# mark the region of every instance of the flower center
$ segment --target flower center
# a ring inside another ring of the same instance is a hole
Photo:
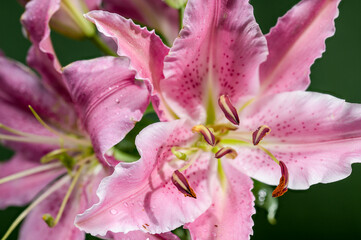
[[[220,180],[225,179],[221,164],[221,158],[235,159],[238,155],[237,151],[229,145],[243,145],[257,148],[261,150],[280,166],[281,172],[281,176],[279,184],[272,194],[273,197],[278,197],[283,195],[287,191],[288,179],[289,177],[287,168],[284,162],[280,161],[267,149],[260,144],[263,138],[271,132],[271,130],[267,125],[262,125],[252,133],[248,133],[249,137],[244,137],[245,134],[237,134],[238,126],[241,123],[236,109],[231,102],[227,95],[223,95],[219,97],[218,104],[225,116],[231,123],[225,124],[201,125],[197,125],[192,128],[193,132],[201,134],[203,136],[190,148],[172,147],[172,152],[177,158],[189,162],[183,167],[175,171],[173,175],[172,180],[177,189],[186,196],[195,197],[196,195],[185,177],[181,172],[188,168],[196,161],[196,157],[188,157],[200,151],[212,152],[214,153],[214,157],[218,159],[218,173],[220,176]],[[252,102],[252,100],[246,103],[241,109],[242,110]]]

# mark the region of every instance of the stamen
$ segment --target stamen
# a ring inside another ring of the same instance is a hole
[[[61,135],[63,134],[59,132],[50,127],[49,125],[45,123],[32,107],[29,104],[28,108],[29,107],[32,113],[38,122],[48,130],[51,132],[56,135]]]
[[[239,128],[231,124],[227,123],[228,124],[219,124],[211,125],[212,129],[218,134],[224,135],[228,133],[230,131],[234,131],[238,129]]]
[[[83,146],[91,146],[91,144],[89,141],[81,139],[75,137],[71,137],[50,127],[49,125],[45,123],[45,121],[41,119],[41,118],[31,106],[29,104],[29,107],[34,116],[41,125],[42,125],[48,130],[54,134],[60,137],[60,140],[63,142],[65,139],[76,144],[79,144]]]
[[[227,119],[231,122],[236,125],[239,125],[239,117],[236,109],[232,104],[228,96],[226,95],[221,95],[218,100],[218,103],[224,114]]]
[[[65,207],[74,188],[76,184],[85,165],[81,165],[78,169],[75,175],[67,192],[62,202],[61,206],[55,219],[49,214],[44,214],[43,216],[43,220],[47,223],[49,227],[53,227],[56,226],[60,219],[64,211]]]
[[[66,148],[60,148],[62,149],[57,149],[50,152],[44,156],[40,159],[41,163],[47,163],[55,159],[59,159],[60,156],[66,153],[71,151],[75,151],[79,149],[73,148],[72,149]]]
[[[190,186],[187,179],[186,179],[184,175],[177,170],[172,174],[172,182],[177,188],[180,192],[184,194],[184,196],[188,197],[197,198],[195,193],[193,189]]]
[[[54,163],[51,163],[49,164],[36,167],[10,175],[0,179],[0,184],[11,181],[28,176],[34,174],[48,170],[49,170],[57,168],[62,167],[62,164],[58,162]]]
[[[209,145],[214,146],[215,144],[215,137],[213,133],[208,128],[203,125],[197,125],[192,128],[193,133],[194,132],[201,133],[203,136],[205,140]]]
[[[58,145],[59,143],[59,138],[45,137],[36,137],[32,138],[26,137],[21,137],[8,135],[0,134],[0,140],[5,140],[17,142],[37,143],[47,144],[51,144]]]
[[[270,133],[271,129],[267,126],[265,125],[261,125],[263,126],[260,126],[257,130],[253,132],[252,137],[253,144],[255,145],[255,146],[259,144],[259,143],[266,135]]]
[[[280,162],[270,151],[263,147],[259,145],[256,146],[263,151],[265,153],[274,161],[278,164],[280,164]]]
[[[41,195],[26,208],[15,220],[4,235],[1,240],[6,240],[12,232],[17,226],[30,212],[33,209],[45,199],[49,196],[54,192],[59,189],[70,180],[68,175],[62,178],[53,185],[46,191]]]
[[[181,172],[182,172],[189,168],[195,161],[199,156],[200,154],[199,150],[187,163],[187,164],[182,167],[183,168],[177,169]]]
[[[232,148],[228,147],[224,147],[222,148],[218,151],[217,152],[215,155],[216,158],[223,158],[221,157],[225,156],[229,158],[234,159],[237,157],[237,152]]]
[[[284,162],[280,161],[279,160],[279,164],[281,169],[281,177],[279,183],[279,184],[273,192],[272,195],[274,197],[279,197],[283,195],[283,194],[287,192],[288,188],[289,175],[288,170]]]
[[[5,130],[9,132],[20,136],[27,137],[38,137],[38,135],[36,135],[20,131],[13,128],[12,128],[0,123],[0,128]]]
[[[246,107],[250,105],[255,99],[256,98],[253,98],[249,100],[239,109],[239,112],[243,111]]]

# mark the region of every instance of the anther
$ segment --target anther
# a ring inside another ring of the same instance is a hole
[[[281,174],[282,174],[280,179],[279,184],[273,192],[272,195],[274,197],[279,197],[283,195],[283,194],[287,192],[288,188],[287,189],[289,179],[289,175],[288,170],[285,164],[281,161],[279,161],[279,163],[281,170]]]
[[[221,95],[218,100],[218,103],[224,114],[227,119],[232,123],[236,125],[239,125],[239,117],[236,109],[232,104],[228,96],[226,95]]]
[[[237,152],[232,148],[228,147],[224,147],[220,149],[215,155],[216,158],[223,158],[221,157],[225,156],[229,158],[234,159],[237,157]]]
[[[214,134],[208,128],[203,125],[197,125],[192,128],[193,133],[194,132],[201,133],[203,136],[206,142],[212,146],[216,145],[214,144],[216,143]]]
[[[187,197],[188,196],[196,199],[196,195],[194,191],[190,186],[187,180],[183,174],[180,171],[176,170],[172,175],[172,182],[177,188],[177,189]]]
[[[268,126],[264,125],[260,126],[257,130],[253,132],[252,136],[252,140],[254,145],[258,145],[261,140],[268,134],[272,131],[271,130]]]

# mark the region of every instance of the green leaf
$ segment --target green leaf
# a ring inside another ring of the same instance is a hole
[[[254,182],[254,187],[252,190],[256,200],[255,199],[256,206],[261,208],[267,211],[268,212],[267,217],[269,223],[273,225],[276,224],[276,220],[275,216],[278,208],[278,199],[272,197],[273,188],[272,187],[262,183],[255,180],[253,180]]]

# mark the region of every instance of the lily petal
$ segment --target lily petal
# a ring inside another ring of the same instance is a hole
[[[127,239],[128,240],[137,240],[141,239],[150,240],[179,240],[179,238],[174,234],[170,232],[166,233],[156,234],[151,234],[140,231],[131,231],[126,234],[122,233],[108,233],[106,237],[106,239],[121,240]]]
[[[149,92],[143,83],[135,80],[135,71],[129,69],[129,60],[125,58],[104,57],[98,59],[76,62],[64,68],[64,75],[70,90],[75,105],[84,127],[88,132],[92,141],[94,149],[99,159],[105,159],[104,155],[108,150],[121,141],[128,132],[133,128],[135,123],[141,119],[144,112],[149,103]]]
[[[29,65],[38,71],[55,91],[66,99],[70,99],[69,98],[65,84],[59,75],[61,71],[61,67],[53,48],[50,37],[50,30],[49,23],[51,18],[60,6],[60,0],[33,0],[27,3],[25,11],[21,18],[21,21],[33,45],[33,49],[30,50],[29,57]],[[55,77],[53,79],[49,75],[49,71]]]
[[[279,160],[285,163],[289,171],[289,188],[298,189],[307,189],[311,184],[333,182],[347,177],[351,172],[351,164],[355,162],[361,162],[361,131],[359,127],[361,123],[361,109],[359,104],[352,104],[325,94],[298,91],[296,92],[288,92],[264,98],[246,108],[242,114],[244,128],[249,131],[256,128],[259,123],[266,124],[273,130],[260,144],[267,149]],[[280,178],[279,166],[267,155],[262,151],[253,147],[253,149],[237,148],[240,152],[238,156],[240,162],[233,164],[245,173],[256,179],[269,184],[277,185]]]
[[[160,0],[141,0],[137,1],[127,0],[120,1],[116,0],[103,0],[104,9],[110,12],[116,13],[127,18],[131,18],[137,22],[141,23],[153,29],[155,29],[164,35],[168,43],[172,44],[174,40],[178,35],[179,23],[178,11],[168,6],[164,1]]]
[[[206,122],[207,110],[215,107],[219,96],[227,94],[233,103],[238,106],[240,97],[257,93],[259,85],[258,72],[260,63],[266,59],[267,51],[266,42],[253,16],[253,9],[247,0],[232,1],[224,0],[189,0],[186,7],[184,16],[183,29],[180,33],[180,37],[176,39],[169,55],[165,58],[164,69],[165,80],[160,83],[165,99],[180,118],[190,118],[198,122]],[[209,118],[207,122],[212,122]]]
[[[335,29],[334,19],[338,16],[338,5],[341,0],[303,0],[292,8],[286,15],[279,19],[277,24],[266,37],[270,53],[266,61],[261,65],[260,72],[261,82],[263,94],[269,94],[297,90],[304,90],[309,86],[310,80],[309,75],[311,66],[315,60],[320,57],[325,50],[325,40],[334,35]]]
[[[58,69],[54,68],[52,60],[50,60],[49,56],[43,53],[40,49],[34,45],[29,48],[27,59],[27,63],[30,67],[34,69],[41,75],[41,79],[45,85],[49,86],[51,91],[56,93],[62,97],[66,101],[71,104],[71,98],[62,78],[62,76]]]
[[[162,42],[160,38],[154,32],[149,32],[145,27],[143,28],[135,24],[130,20],[124,18],[116,14],[103,11],[93,11],[85,15],[87,19],[94,23],[97,26],[98,30],[106,36],[112,38],[117,44],[118,48],[117,52],[119,56],[128,56],[131,60],[131,65],[137,72],[136,78],[146,80],[152,82],[152,101],[160,119],[163,120],[172,119],[171,115],[161,101],[159,85],[159,81],[163,78],[163,61],[169,50]]]
[[[102,0],[84,0],[85,3],[89,11],[90,10],[95,10],[99,8],[102,3]]]
[[[77,213],[81,211],[81,201],[85,199],[80,199],[76,196],[76,192],[73,192],[66,206],[66,208],[59,222],[55,227],[51,228],[42,220],[42,216],[47,213],[53,215],[51,216],[56,216],[60,207],[60,206],[69,186],[70,185],[65,185],[40,203],[36,208],[32,210],[25,220],[21,228],[20,233],[19,239],[27,240],[38,239],[43,239],[45,235],[48,239],[61,240],[67,239],[72,240],[84,240],[85,236],[85,233],[76,228],[73,223],[75,217]]]
[[[154,234],[170,231],[188,222],[192,221],[203,213],[211,205],[211,194],[208,188],[208,174],[215,175],[215,170],[211,171],[210,154],[204,154],[199,156],[194,164],[183,172],[197,194],[197,199],[186,197],[174,186],[171,180],[172,173],[179,167],[176,163],[172,164],[169,162],[177,159],[171,152],[171,148],[195,140],[189,126],[182,120],[177,121],[156,123],[147,127],[137,136],[136,144],[142,159],[133,163],[121,163],[116,166],[113,174],[102,181],[97,192],[100,201],[84,213],[77,216],[75,223],[79,228],[94,235],[104,236],[108,231],[128,233],[129,231],[140,230]]]
[[[19,108],[13,106],[13,104],[5,101],[0,98],[0,123],[6,126],[17,130],[22,132],[29,133],[36,135],[40,137],[44,136],[49,137],[54,137],[54,143],[52,144],[48,142],[44,144],[37,143],[36,145],[34,143],[18,142],[3,140],[2,143],[11,148],[18,151],[22,152],[23,154],[27,154],[32,155],[34,151],[34,146],[36,146],[37,151],[45,154],[52,150],[59,145],[56,137],[49,131],[42,126],[35,118],[31,113],[31,111],[26,112]],[[2,129],[0,129],[0,133],[9,134],[9,132]]]
[[[222,165],[226,176],[226,182],[223,188],[219,185],[213,195],[213,203],[210,208],[193,222],[186,224],[185,228],[189,229],[191,234],[192,240],[201,240],[212,239],[243,240],[250,239],[250,237],[253,233],[252,229],[253,221],[251,216],[255,213],[254,204],[254,197],[251,191],[253,184],[252,180],[246,175],[245,175],[234,168],[225,161]]]
[[[31,201],[47,184],[60,175],[64,173],[64,169],[58,169],[49,170],[45,171],[15,180],[1,184],[0,185],[0,190],[1,194],[0,199],[0,210],[9,206],[19,206],[24,205]],[[0,164],[0,179],[5,177],[16,173],[22,171],[35,167],[40,166],[39,160],[41,156],[39,153],[34,153],[31,157],[25,155],[21,153],[17,153],[12,159],[6,162]]]
[[[18,62],[0,56],[0,85],[2,86],[0,90],[0,97],[4,100],[11,103],[25,112],[30,113],[29,105],[31,105],[42,118],[51,120],[60,123],[64,125],[73,123],[75,115],[71,108],[57,96],[49,91],[45,86],[43,86],[40,80],[30,69]],[[7,114],[5,111],[3,114]]]

